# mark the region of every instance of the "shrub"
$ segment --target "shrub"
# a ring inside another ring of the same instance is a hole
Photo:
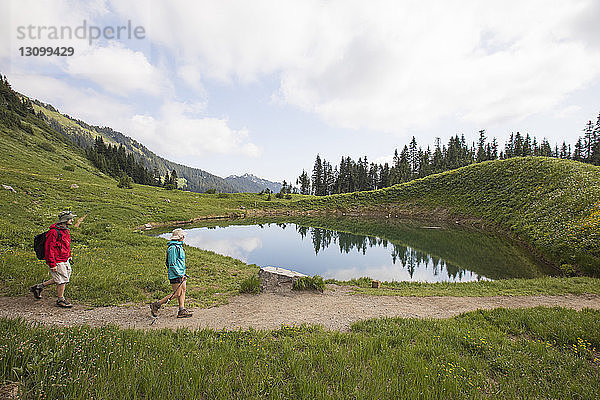
[[[204,192],[207,194],[216,194],[216,189],[208,189]]]
[[[276,193],[275,196],[276,198],[281,199],[283,198],[283,194],[280,192],[278,193]]]
[[[225,193],[218,193],[217,196],[217,198],[228,198],[229,196],[229,194]]]
[[[55,152],[55,148],[48,142],[41,142],[43,143],[39,143],[38,146],[39,147],[44,150],[50,152]]]
[[[371,287],[373,279],[369,277],[359,277],[361,278],[350,279],[352,280],[347,281],[348,284],[361,287]]]
[[[562,264],[561,266],[560,264],[560,269],[563,273],[565,275],[569,277],[576,276],[577,274],[577,272],[573,265],[569,264]]]
[[[20,127],[24,132],[31,134],[35,134],[34,133],[32,126],[28,124],[24,124],[22,123],[21,122]]]
[[[117,187],[122,188],[131,189],[133,186],[133,182],[132,178],[127,175],[124,175],[119,179]]]
[[[294,281],[293,290],[313,290],[317,291],[322,292],[324,291],[325,285],[324,281],[322,277],[318,275],[311,276],[313,277],[308,276],[306,277],[302,277]]]
[[[240,292],[243,293],[258,294],[260,291],[260,280],[258,276],[257,275],[253,275],[243,280],[240,285]]]
[[[75,171],[75,167],[71,165],[65,165],[64,167],[63,165],[63,170],[67,171],[71,171],[71,172]]]

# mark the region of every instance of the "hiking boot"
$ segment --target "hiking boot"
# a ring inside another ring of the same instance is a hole
[[[72,304],[70,303],[65,299],[59,299],[58,301],[57,299],[56,305],[57,307],[66,308],[72,308]]]
[[[181,309],[178,311],[177,318],[185,318],[192,317],[193,314],[187,310],[185,309]]]
[[[38,300],[42,298],[41,293],[43,286],[44,285],[38,284],[31,287],[30,288],[30,292],[33,293],[34,297],[34,298]]]
[[[158,302],[155,302],[150,304],[151,315],[154,317],[157,317],[157,313],[161,306],[162,305]]]

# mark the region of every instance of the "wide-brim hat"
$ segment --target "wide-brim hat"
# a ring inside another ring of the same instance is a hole
[[[78,215],[76,215],[70,211],[63,211],[58,214],[58,221],[59,223],[66,222],[70,220],[75,218]]]
[[[180,228],[177,228],[173,230],[170,240],[183,240],[185,236],[185,232],[184,230]]]

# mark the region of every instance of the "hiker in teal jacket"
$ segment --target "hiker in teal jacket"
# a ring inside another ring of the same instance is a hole
[[[186,283],[186,279],[185,252],[183,248],[183,241],[185,237],[185,233],[182,229],[178,228],[172,231],[171,239],[168,243],[167,251],[166,264],[168,271],[168,278],[172,286],[173,294],[166,296],[162,299],[149,305],[153,316],[157,316],[157,313],[161,306],[169,301],[173,297],[177,297],[179,305],[179,310],[176,318],[182,318],[191,317],[192,313],[186,310],[184,306],[185,301]]]
[[[185,253],[183,247],[183,241],[179,240],[170,240],[167,245],[167,261],[166,263],[168,267],[168,278],[171,284],[177,283],[177,284],[181,283],[181,277],[185,276],[186,269],[185,264]]]

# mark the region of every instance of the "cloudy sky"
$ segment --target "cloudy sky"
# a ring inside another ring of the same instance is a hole
[[[303,169],[310,169],[317,153],[336,164],[342,156],[366,157],[371,161],[385,161],[414,136],[422,147],[433,145],[436,136],[446,143],[450,135],[462,134],[472,142],[481,128],[503,145],[510,132],[528,133],[555,142],[575,142],[587,121],[597,119],[600,109],[600,0],[541,0],[295,1],[126,1],[9,0],[0,2],[0,70],[18,91],[56,106],[62,112],[96,125],[109,126],[140,141],[161,156],[223,176],[248,172],[276,181],[295,179]],[[76,53],[71,57],[21,57],[20,46],[72,46]],[[86,23],[87,38],[49,37],[50,27],[75,29]],[[117,39],[113,32],[126,25],[143,28],[143,35],[127,37],[127,29]],[[108,34],[90,42],[91,26],[108,29]]]

